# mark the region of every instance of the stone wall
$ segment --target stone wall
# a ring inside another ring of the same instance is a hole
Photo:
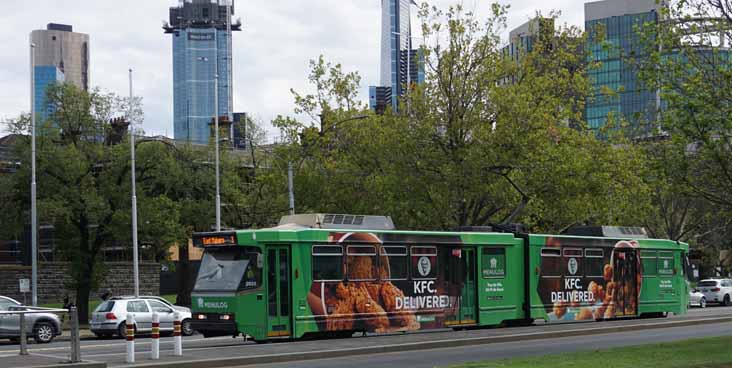
[[[68,268],[70,264],[59,262],[43,262],[38,265],[38,294],[39,304],[54,303],[61,303],[67,293],[72,300],[76,293],[72,290],[68,290],[66,286],[71,282],[71,276]],[[131,263],[109,262],[103,266],[106,270],[104,280],[99,283],[100,287],[91,293],[90,298],[97,298],[101,291],[108,289],[112,291],[113,295],[130,295],[134,293],[133,269]],[[31,279],[31,268],[22,266],[0,266],[0,295],[7,296],[23,302],[23,295],[19,291],[19,280],[24,278]],[[139,264],[140,282],[140,294],[145,295],[159,295],[160,287],[160,265],[156,263],[143,262]],[[26,297],[29,304],[31,298],[30,293]]]

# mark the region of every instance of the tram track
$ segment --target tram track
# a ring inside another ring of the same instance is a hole
[[[184,358],[172,358],[172,344],[166,340],[161,341],[162,363],[157,363],[147,360],[150,349],[149,339],[138,339],[138,366],[165,368],[207,368],[312,360],[318,359],[431,350],[503,343],[540,340],[623,333],[635,331],[667,329],[724,323],[732,323],[732,314],[725,308],[719,308],[717,313],[710,311],[693,315],[677,316],[668,319],[611,321],[596,323],[546,324],[525,327],[481,329],[468,331],[450,331],[442,330],[431,332],[382,335],[322,340],[301,340],[295,342],[260,344],[245,342],[240,338],[190,339],[184,342]],[[124,342],[111,342],[103,344],[89,344],[82,346],[83,357],[87,360],[104,362],[111,366],[124,366]],[[50,350],[36,350],[40,353],[62,356],[68,351],[55,347]]]

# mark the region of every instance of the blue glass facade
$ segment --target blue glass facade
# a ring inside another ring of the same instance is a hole
[[[648,12],[596,19],[584,22],[589,35],[587,47],[590,53],[589,61],[599,61],[599,68],[588,70],[588,75],[594,91],[587,100],[585,113],[589,128],[598,130],[607,126],[609,114],[627,120],[636,134],[648,133],[655,121],[659,105],[656,92],[645,89],[637,74],[637,64],[643,56],[643,47],[638,32],[644,24],[658,22],[659,14],[654,10]]]
[[[398,106],[399,97],[403,96],[405,87],[410,83],[422,83],[425,79],[423,54],[412,47],[410,7],[415,4],[413,0],[382,0],[381,72],[380,86],[371,86],[369,95],[371,108],[377,111],[383,111],[386,105]]]
[[[227,116],[231,111],[229,104],[229,74],[227,58],[229,53],[227,34],[226,30],[192,28],[173,31],[173,55],[174,105],[174,138],[201,144],[208,144],[211,133],[210,123],[215,115],[215,97],[214,88],[216,75],[218,74],[218,110],[219,116]]]
[[[46,93],[47,87],[55,83],[60,83],[64,82],[64,75],[59,68],[53,65],[48,66],[34,66],[34,109],[36,113],[37,124],[42,125],[53,111],[52,107],[48,104]]]

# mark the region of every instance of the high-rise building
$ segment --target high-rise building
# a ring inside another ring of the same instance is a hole
[[[218,75],[218,116],[227,116],[231,121],[233,111],[232,76],[232,56],[230,31],[241,31],[241,23],[231,24],[231,17],[234,13],[233,0],[180,0],[179,5],[170,8],[170,21],[164,26],[165,34],[172,34],[173,48],[174,119],[174,139],[201,144],[209,143],[211,131],[210,123],[215,114],[215,80]]]
[[[45,30],[35,30],[31,32],[31,42],[35,44],[34,53],[34,68],[35,78],[34,82],[35,102],[34,108],[38,116],[38,121],[43,122],[47,117],[50,111],[46,97],[46,88],[52,83],[64,82],[71,83],[85,90],[89,90],[89,35],[73,32],[72,26],[68,25],[50,23]]]
[[[648,133],[652,128],[661,105],[659,94],[655,91],[646,89],[638,76],[637,64],[644,56],[644,47],[639,32],[645,23],[658,23],[663,5],[657,3],[657,0],[605,0],[585,3],[585,28],[589,35],[587,47],[590,53],[590,61],[600,61],[600,68],[588,70],[588,75],[593,87],[593,94],[588,97],[586,104],[586,117],[589,128],[598,130],[606,126],[611,113],[618,118],[624,118],[629,122],[635,134]]]
[[[369,98],[371,108],[377,111],[384,111],[387,105],[392,105],[396,111],[399,97],[403,96],[408,84],[422,83],[425,79],[422,53],[414,49],[412,44],[411,21],[411,6],[416,5],[413,0],[381,0],[382,8],[380,70],[380,85],[370,87]]]

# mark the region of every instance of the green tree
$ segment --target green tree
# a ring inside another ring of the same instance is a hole
[[[96,90],[86,92],[70,84],[60,84],[48,88],[48,99],[54,111],[38,130],[37,149],[38,205],[39,223],[54,224],[60,258],[70,262],[71,286],[76,292],[76,300],[81,318],[86,318],[90,292],[95,289],[105,272],[101,256],[105,246],[129,243],[131,235],[130,214],[130,178],[129,145],[112,145],[104,143],[113,130],[109,120],[116,115],[128,116],[130,111],[139,117],[141,108],[133,101],[127,101],[112,94],[106,94]],[[160,163],[147,157],[144,148],[141,153],[138,177],[142,185],[138,192],[139,230],[141,243],[150,245],[153,256],[179,233],[177,221],[178,205],[163,196],[155,195],[152,189],[166,177],[149,162]],[[27,223],[30,200],[29,185],[30,181],[29,140],[26,135],[17,146],[21,167],[17,174],[2,182],[4,192],[13,193],[7,199],[12,205],[7,207],[23,222]],[[22,231],[20,225],[15,231]]]
[[[310,95],[295,94],[296,111],[312,118],[312,124],[304,124],[292,118],[281,118],[276,121],[293,143],[287,152],[288,159],[297,162],[296,193],[299,211],[324,211],[390,214],[402,228],[449,229],[459,226],[523,222],[538,230],[559,230],[577,223],[631,224],[648,210],[642,173],[642,152],[629,145],[611,145],[597,140],[592,133],[581,130],[583,102],[588,86],[584,70],[585,55],[577,51],[584,42],[583,34],[576,28],[563,28],[537,39],[533,51],[514,63],[502,54],[500,36],[505,27],[507,8],[493,4],[490,16],[482,21],[458,5],[443,11],[423,4],[420,14],[426,41],[422,48],[427,76],[425,84],[411,87],[399,107],[400,113],[387,112],[381,116],[371,114],[347,102],[359,79],[356,73],[342,73],[340,66],[316,61],[309,79],[317,93]],[[326,123],[319,129],[315,118],[324,114]],[[348,120],[368,113],[368,119]]]

